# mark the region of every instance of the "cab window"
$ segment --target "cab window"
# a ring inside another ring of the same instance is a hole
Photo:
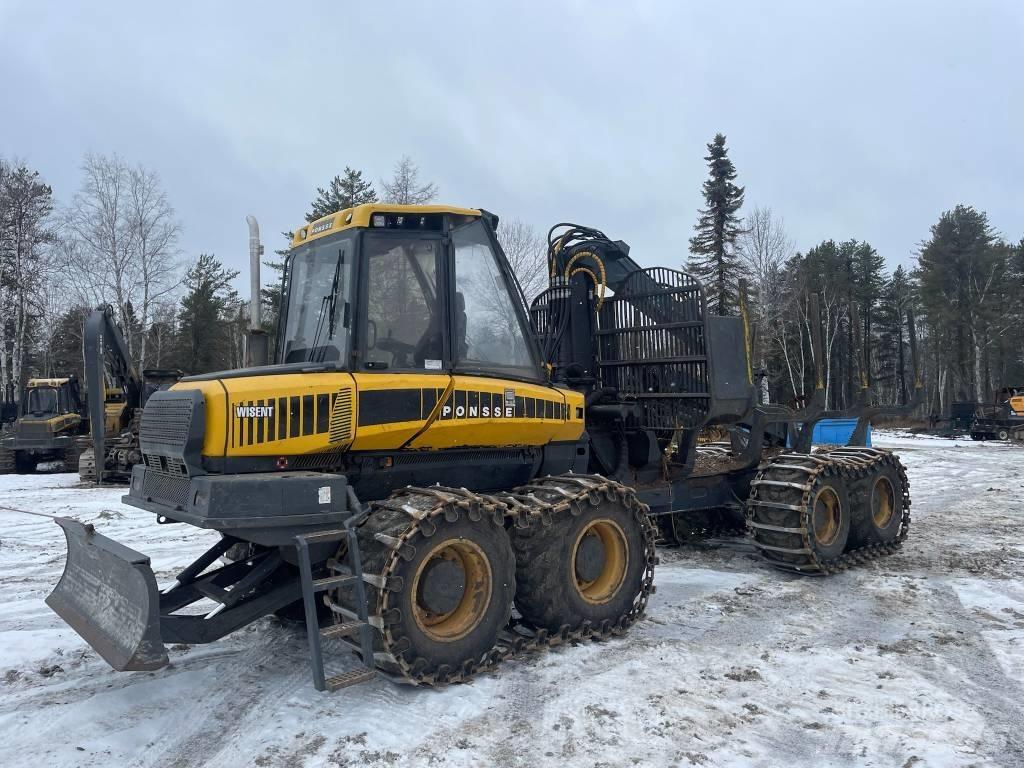
[[[409,238],[379,235],[365,237],[363,248],[366,280],[364,367],[370,370],[439,370],[443,368],[445,324],[438,291],[440,241],[435,239]]]
[[[500,267],[484,224],[478,220],[453,230],[452,234],[455,256],[454,354],[457,368],[464,371],[489,373],[499,376],[513,376],[536,379],[538,375],[517,309],[519,299],[511,293],[509,283]]]

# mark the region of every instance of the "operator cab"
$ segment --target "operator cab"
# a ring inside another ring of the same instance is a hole
[[[30,380],[22,396],[21,414],[24,419],[47,420],[59,415],[79,411],[80,405],[77,378],[73,376],[68,378],[54,379],[36,379]]]
[[[525,300],[495,236],[496,217],[484,211],[433,206],[390,206],[373,204],[360,206],[315,221],[297,232],[286,265],[277,359],[280,364],[334,364],[337,369],[357,371],[440,372],[444,371],[537,381],[542,379],[538,353],[526,317]]]

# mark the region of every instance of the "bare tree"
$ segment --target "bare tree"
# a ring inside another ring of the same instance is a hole
[[[758,341],[754,356],[760,370],[766,370],[768,347],[779,346],[788,366],[790,362],[786,338],[791,330],[785,318],[790,309],[785,286],[785,265],[794,255],[794,244],[787,234],[782,220],[775,217],[769,207],[755,207],[746,218],[737,245],[739,255],[750,277],[753,296],[753,315],[758,328]],[[768,403],[767,379],[763,379],[762,402]],[[790,379],[796,393],[793,371],[790,365]]]
[[[406,154],[395,165],[392,179],[388,181],[381,179],[381,186],[383,193],[383,201],[389,203],[412,205],[425,204],[436,198],[438,191],[436,184],[430,182],[421,184],[419,180],[419,170],[417,164]]]
[[[115,304],[133,360],[141,367],[146,364],[149,326],[156,303],[180,286],[177,242],[180,235],[180,225],[156,174],[141,167],[131,168],[120,158],[89,154],[84,158],[82,184],[67,213],[67,227],[71,237],[61,247],[66,269],[74,277],[78,298],[91,306],[106,302]]]
[[[544,240],[531,225],[519,219],[513,218],[500,220],[496,233],[498,240],[521,287],[528,304],[548,286],[547,246]]]
[[[178,260],[177,240],[180,234],[180,225],[175,218],[175,211],[169,203],[156,174],[141,167],[129,171],[129,200],[127,222],[137,274],[137,284],[132,291],[140,297],[137,306],[141,311],[138,317],[141,328],[137,359],[140,370],[146,366],[148,329],[153,314],[154,304],[181,285],[181,272]]]
[[[129,307],[133,285],[135,281],[131,226],[131,186],[129,169],[121,158],[87,154],[82,165],[83,178],[81,187],[74,197],[67,215],[67,230],[77,242],[72,250],[78,258],[66,265],[89,294],[102,296],[114,304],[123,327],[129,328]],[[134,334],[126,333],[126,342],[134,358]]]

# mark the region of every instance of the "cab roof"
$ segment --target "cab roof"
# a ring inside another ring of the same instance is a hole
[[[44,387],[58,387],[69,382],[71,378],[67,377],[60,378],[37,378],[29,379],[26,386],[29,388]]]
[[[342,210],[303,225],[294,231],[291,247],[294,247],[343,230],[355,228],[370,228],[372,215],[377,213],[405,215],[450,214],[462,216],[477,217],[482,215],[481,210],[447,205],[407,205],[380,203],[369,203]]]

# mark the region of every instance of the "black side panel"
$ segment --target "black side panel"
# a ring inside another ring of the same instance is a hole
[[[364,501],[384,498],[393,491],[406,485],[432,485],[438,483],[449,486],[462,487],[475,492],[497,491],[524,484],[537,475],[541,465],[542,450],[531,448],[517,449],[418,451],[359,453],[349,455],[345,471],[358,497]]]
[[[753,386],[748,377],[746,346],[742,319],[738,317],[708,316],[707,328],[710,350],[711,390],[713,394],[712,417],[722,421],[736,420],[745,415],[755,402]]]

